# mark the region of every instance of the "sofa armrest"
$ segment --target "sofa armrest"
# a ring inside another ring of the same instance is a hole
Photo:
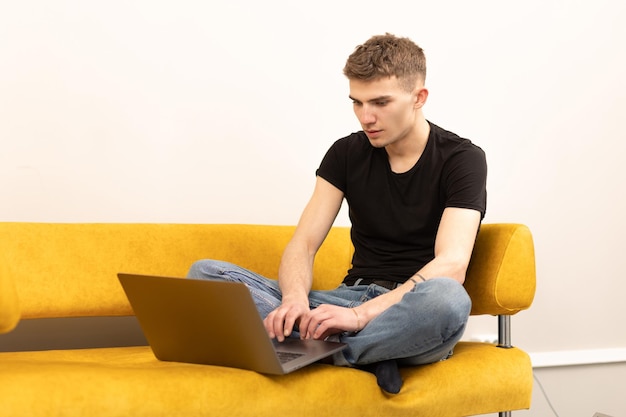
[[[479,232],[466,277],[465,286],[472,300],[472,315],[488,314],[493,315],[512,315],[522,310],[529,308],[533,301],[536,287],[536,279],[534,245],[531,233],[527,226],[519,224],[483,224]]]

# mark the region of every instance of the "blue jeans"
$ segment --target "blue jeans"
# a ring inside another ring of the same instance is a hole
[[[418,365],[431,363],[446,359],[451,355],[453,348],[462,336],[468,319],[472,301],[461,284],[451,278],[436,278],[418,284],[397,303],[386,310],[370,322],[358,333],[345,332],[339,335],[339,341],[346,343],[348,347],[333,357],[335,365],[346,366],[363,365],[396,358],[401,365]],[[187,274],[188,278],[234,281],[243,283],[249,288],[261,317],[264,318],[281,304],[281,293],[276,280],[269,279],[231,263],[211,260],[202,260],[194,263]],[[355,307],[390,290],[374,284],[349,286],[342,284],[333,290],[312,290],[309,294],[310,309],[314,309],[323,303],[346,307]],[[291,337],[299,337],[298,333],[294,332]]]

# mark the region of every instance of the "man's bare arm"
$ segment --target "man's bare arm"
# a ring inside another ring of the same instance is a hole
[[[284,251],[279,269],[279,284],[282,294],[282,304],[267,316],[264,322],[269,335],[281,341],[293,331],[294,324],[305,314],[309,312],[308,294],[311,288],[313,276],[313,264],[316,253],[326,237],[340,209],[343,199],[343,193],[331,184],[322,178],[318,176],[312,197],[303,212],[292,238]]]

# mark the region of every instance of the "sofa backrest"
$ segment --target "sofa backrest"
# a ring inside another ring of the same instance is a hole
[[[132,311],[115,274],[121,272],[183,277],[192,263],[199,259],[217,259],[233,262],[271,278],[276,278],[281,255],[294,230],[293,226],[195,224],[118,224],[0,223],[0,333],[11,330],[21,317],[27,318],[131,315]],[[531,233],[522,225],[482,225],[465,285],[473,300],[473,314],[512,314],[531,305],[535,287],[534,258]],[[340,283],[350,265],[353,250],[349,236],[349,227],[334,227],[317,255],[314,272],[314,289],[331,289]]]
[[[8,271],[8,266],[4,261],[0,265],[0,334],[7,333],[14,329],[20,318],[20,307],[14,281]]]
[[[4,315],[10,304],[16,305],[15,297],[5,297],[4,288],[15,285],[22,318],[132,315],[132,312],[115,274],[121,272],[184,277],[192,263],[199,259],[219,259],[239,264],[276,279],[280,256],[295,228],[291,226],[193,224],[112,224],[0,223],[0,287],[3,291],[0,300],[0,317]],[[332,230],[319,255],[315,266],[316,288],[330,288],[341,280],[350,263],[352,250],[347,229],[338,228]]]

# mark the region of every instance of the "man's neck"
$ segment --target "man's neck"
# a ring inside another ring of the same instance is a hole
[[[425,119],[421,118],[420,122],[417,123],[414,130],[403,140],[395,143],[386,147],[390,165],[393,172],[398,173],[408,172],[417,162],[421,156],[426,146],[430,132],[430,125]]]

